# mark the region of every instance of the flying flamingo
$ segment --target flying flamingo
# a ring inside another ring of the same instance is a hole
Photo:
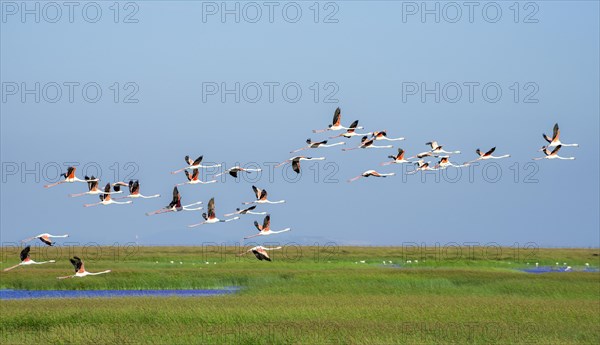
[[[126,184],[123,182],[119,182],[113,185],[113,189],[117,190],[115,191],[120,191],[120,186],[127,186],[130,194],[124,197],[116,198],[114,199],[133,198],[142,198],[147,199],[160,197],[160,194],[150,195],[152,196],[147,196],[140,194],[140,185],[138,180],[134,181],[130,180],[128,184]]]
[[[270,247],[256,246],[248,250],[237,255],[240,256],[247,254],[248,252],[252,252],[258,260],[262,260],[271,261],[271,260],[267,252],[267,251],[272,250],[278,250],[282,248],[281,246],[275,247]]]
[[[264,219],[262,227],[257,221],[254,221],[254,226],[258,229],[259,233],[251,236],[246,237],[243,239],[247,239],[252,238],[258,236],[264,236],[291,231],[291,228],[286,228],[282,230],[278,231],[274,231],[270,230],[270,215],[267,215]]]
[[[251,202],[244,202],[243,204],[247,205],[248,204],[255,204],[253,203],[260,204],[274,204],[285,203],[285,200],[273,201],[271,201],[267,200],[267,191],[263,189],[262,190],[253,185],[252,188],[255,194],[256,198],[256,200]]]
[[[390,148],[394,147],[392,145],[382,146],[377,146],[373,145],[374,141],[374,138],[370,139],[369,140],[367,136],[363,136],[361,140],[361,144],[357,147],[353,148],[346,148],[341,150],[346,151],[348,151],[358,149],[381,148]]]
[[[110,192],[107,193],[103,190],[98,188],[98,181],[94,176],[90,177],[86,176],[83,178],[87,181],[88,185],[88,191],[83,193],[73,194],[68,195],[71,197],[77,197],[85,195],[91,195],[110,194],[114,194]],[[121,193],[116,191],[115,191],[115,193]]]
[[[66,173],[61,174],[60,176],[63,176],[64,179],[55,183],[49,184],[44,186],[44,188],[50,188],[63,183],[67,183],[80,182],[87,183],[91,181],[98,181],[98,179],[82,180],[76,177],[75,174],[76,168],[74,167],[69,167]]]
[[[9,271],[17,267],[22,266],[36,264],[54,263],[55,261],[56,260],[52,260],[41,262],[37,262],[33,261],[30,257],[30,246],[26,246],[20,253],[20,258],[21,262],[19,264],[6,268],[3,270],[4,272]]]
[[[191,175],[190,174],[187,170],[185,170],[185,174],[188,180],[188,182],[180,183],[175,186],[180,186],[186,184],[208,184],[217,182],[217,180],[212,180],[204,182],[199,179],[199,170],[197,169],[193,169],[193,171]]]
[[[440,156],[440,161],[434,166],[433,170],[441,170],[450,167],[460,168],[464,166],[465,165],[457,165],[449,161],[449,156]]]
[[[533,160],[552,159],[571,160],[575,160],[575,157],[562,157],[557,155],[558,151],[561,149],[562,145],[559,145],[554,148],[554,150],[550,152],[546,146],[544,146],[538,151],[540,151],[544,152],[545,156],[543,157],[533,158]]]
[[[376,172],[378,171],[372,170],[368,170],[363,173],[362,174],[348,180],[348,182],[352,182],[364,177],[372,177],[370,176],[377,177],[382,177],[384,178],[389,176],[393,176],[396,174],[394,173],[386,173],[384,174]]]
[[[564,147],[577,147],[580,145],[576,144],[565,144],[561,143],[560,138],[560,131],[558,123],[554,124],[553,133],[552,139],[545,134],[543,134],[543,138],[549,143],[547,148],[552,148],[560,145]]]
[[[396,156],[391,155],[387,157],[393,160],[391,161],[385,162],[380,164],[383,166],[394,164],[410,163],[410,161],[404,158],[405,154],[405,152],[403,149],[399,148]]]
[[[341,145],[345,145],[345,142],[339,142],[331,144],[327,144],[328,141],[326,140],[319,142],[313,142],[309,137],[305,142],[309,145],[308,146],[292,151],[289,153],[294,153],[302,151],[307,149],[324,148],[336,146]]]
[[[358,125],[359,121],[355,120],[350,126],[345,133],[340,134],[336,136],[329,137],[329,139],[332,139],[340,137],[350,138],[354,136],[358,136],[371,135],[372,133],[373,132],[365,133],[356,133],[355,131]]]
[[[30,241],[34,239],[38,239],[44,243],[49,246],[52,246],[54,242],[49,238],[65,238],[69,236],[68,234],[62,235],[52,235],[47,233],[43,233],[38,235],[37,235],[21,241],[23,243],[25,243]]]
[[[205,224],[212,224],[220,222],[227,222],[239,219],[240,217],[237,216],[232,218],[228,219],[221,220],[216,217],[215,208],[214,198],[211,198],[208,204],[208,214],[203,212],[202,216],[205,220],[206,221],[200,223],[189,225],[187,226],[191,228]]]
[[[345,127],[341,125],[341,109],[338,107],[335,111],[333,119],[332,124],[329,125],[327,129],[315,130],[313,130],[313,133],[322,133],[328,131],[347,130],[353,128],[351,127]],[[363,129],[363,127],[354,127],[354,129]]]
[[[148,216],[170,212],[189,211],[194,211],[201,210],[203,207],[195,208],[190,208],[191,206],[195,206],[201,204],[202,202],[198,202],[191,204],[183,206],[181,204],[181,196],[179,192],[177,187],[174,187],[172,200],[170,204],[159,210],[154,211],[146,213]]]
[[[235,212],[223,215],[226,217],[232,216],[238,214],[244,214],[263,215],[267,213],[265,212],[253,212],[253,210],[258,206],[254,205],[253,206],[243,209],[238,208],[237,207]]]
[[[305,161],[318,160],[325,160],[325,157],[321,157],[315,158],[311,157],[299,156],[295,156],[275,166],[276,168],[286,163],[287,162],[291,162],[293,170],[298,174],[300,173],[300,161],[305,160]]]
[[[58,279],[64,279],[78,277],[84,277],[90,275],[98,275],[108,273],[112,272],[110,271],[112,270],[107,270],[100,272],[93,273],[85,270],[83,261],[82,261],[79,257],[75,256],[69,260],[74,267],[75,269],[75,274],[73,275],[58,277]]]
[[[375,141],[381,140],[394,141],[401,141],[406,139],[402,137],[396,138],[388,138],[387,135],[387,130],[382,130],[384,131],[376,131],[372,133],[372,139],[373,137]]]
[[[171,172],[171,174],[175,174],[185,170],[187,169],[194,170],[192,169],[205,168],[212,168],[219,167],[222,165],[220,164],[207,166],[201,165],[201,162],[203,158],[203,156],[199,156],[196,160],[192,161],[190,157],[186,155],[184,159],[188,165],[187,167]]]
[[[492,153],[495,151],[496,147],[493,147],[488,151],[484,153],[479,150],[481,149],[477,149],[476,152],[479,156],[478,158],[472,161],[470,161],[462,165],[468,165],[476,161],[482,160],[495,159],[501,159],[510,157],[510,155],[508,154],[500,156],[492,156]]]
[[[118,202],[113,200],[110,193],[111,186],[108,182],[104,189],[105,194],[100,194],[99,197],[101,201],[98,203],[90,204],[86,204],[82,205],[85,207],[89,207],[101,205],[120,204],[129,204],[133,202],[131,200],[123,202]]]
[[[418,172],[419,171],[428,171],[435,170],[430,167],[430,162],[425,162],[422,160],[418,160],[420,161],[413,163],[418,166],[417,167],[416,169],[412,171],[407,173],[408,174],[414,174]]]
[[[427,157],[439,157],[435,155],[430,151],[425,151],[427,152],[422,152],[414,156],[407,158],[410,159],[417,158],[421,159]]]
[[[235,178],[239,177],[238,176],[238,172],[249,172],[247,173],[255,172],[259,172],[263,170],[261,169],[255,169],[243,168],[241,167],[237,166],[226,170],[223,172],[216,175],[214,176],[217,177],[228,173],[230,175]]]
[[[431,152],[434,154],[459,154],[462,152],[458,151],[446,151],[442,149],[442,145],[440,145],[435,141],[430,141],[432,142],[427,142],[426,145],[429,145],[431,148]]]

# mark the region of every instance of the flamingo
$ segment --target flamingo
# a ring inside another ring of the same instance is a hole
[[[568,147],[577,147],[580,145],[578,144],[565,144],[560,141],[560,131],[558,123],[554,124],[553,133],[552,139],[545,134],[543,134],[543,138],[549,143],[547,148],[551,148],[561,145],[559,146]]]
[[[186,155],[184,159],[188,165],[187,167],[171,172],[171,174],[176,174],[187,169],[194,170],[192,169],[205,168],[214,168],[219,167],[222,165],[220,164],[207,166],[201,165],[201,162],[203,158],[203,156],[199,156],[196,160],[192,161],[190,157]]]
[[[361,144],[357,147],[353,148],[341,149],[344,151],[348,151],[357,149],[382,148],[390,148],[394,147],[392,145],[382,146],[377,146],[373,145],[374,141],[374,138],[370,139],[369,140],[367,136],[363,136],[361,140]]]
[[[202,202],[198,202],[191,204],[183,206],[181,204],[181,196],[179,192],[177,187],[175,186],[173,190],[173,195],[172,200],[170,204],[159,210],[154,211],[146,213],[148,216],[170,212],[189,211],[194,211],[201,210],[203,207],[195,208],[190,208],[191,206],[195,206],[201,204]]]
[[[60,176],[63,176],[64,179],[55,183],[49,184],[44,186],[44,188],[50,188],[63,183],[67,183],[80,182],[87,183],[93,181],[98,181],[98,179],[81,180],[75,176],[76,168],[72,166],[68,168],[66,173],[61,174]]]
[[[298,174],[300,173],[300,161],[305,160],[305,161],[320,160],[325,160],[325,157],[321,157],[315,158],[311,157],[299,156],[295,156],[275,166],[276,168],[286,163],[287,162],[291,162],[293,170]]]
[[[326,140],[319,142],[313,142],[309,137],[305,142],[309,145],[308,146],[292,151],[289,153],[294,153],[302,151],[307,149],[322,148],[332,147],[340,145],[345,145],[345,142],[339,142],[331,144],[327,144],[328,140]]]
[[[199,169],[193,169],[193,171],[191,175],[190,174],[187,170],[185,170],[185,174],[188,180],[188,182],[180,183],[175,186],[180,186],[186,184],[208,184],[217,182],[217,180],[212,180],[204,182],[199,179]]]
[[[120,191],[120,186],[127,186],[129,191],[129,195],[122,197],[121,197],[117,199],[130,198],[142,198],[147,199],[160,197],[160,194],[150,195],[152,196],[147,196],[140,194],[140,187],[139,182],[138,180],[132,181],[134,180],[130,180],[128,184],[126,184],[123,182],[119,182],[113,185],[113,189]]]
[[[353,122],[352,123],[345,133],[340,134],[336,136],[329,137],[329,139],[332,139],[340,137],[350,138],[354,136],[358,136],[371,135],[372,133],[373,132],[365,133],[356,133],[355,131],[358,125],[359,121],[357,120]]]
[[[376,131],[372,133],[372,139],[373,137],[375,141],[381,140],[394,141],[401,141],[406,139],[404,137],[394,138],[388,138],[387,135],[387,130],[382,130],[384,131]]]
[[[70,197],[77,197],[85,195],[91,195],[110,194],[114,194],[110,192],[107,193],[103,190],[98,188],[98,180],[93,176],[90,177],[86,176],[83,178],[87,181],[88,187],[88,191],[83,193],[73,194],[69,194]],[[117,193],[121,193],[119,192],[114,192]]]
[[[69,236],[68,234],[62,235],[52,235],[48,233],[44,233],[25,239],[20,242],[24,243],[28,242],[34,239],[38,239],[42,242],[49,246],[52,246],[54,242],[49,238],[65,238]]]
[[[352,129],[352,125],[351,127],[345,127],[341,125],[341,110],[339,107],[335,110],[333,119],[332,124],[329,125],[327,129],[313,130],[313,133],[322,133],[327,131],[331,131],[344,130]],[[363,129],[363,127],[357,127],[354,127],[354,129]]]
[[[422,152],[414,156],[407,158],[410,159],[417,158],[421,159],[427,157],[439,157],[430,151],[425,151],[427,152]]]
[[[285,203],[285,200],[273,201],[269,201],[267,198],[267,191],[263,189],[262,190],[253,185],[252,188],[255,194],[256,198],[256,200],[251,202],[244,202],[243,204],[247,205],[248,204],[255,204],[253,203],[260,204],[276,204]]]
[[[206,221],[200,223],[189,225],[187,226],[191,228],[205,224],[212,224],[220,222],[227,222],[239,219],[241,217],[237,216],[229,219],[225,219],[223,220],[217,218],[215,212],[215,207],[214,198],[211,198],[208,204],[208,214],[203,212],[202,216],[205,220]]]
[[[36,264],[54,263],[55,261],[56,260],[52,260],[41,262],[37,262],[33,261],[30,257],[30,246],[26,246],[20,253],[20,258],[21,262],[19,264],[6,268],[3,270],[4,272],[9,271],[17,267],[22,266]]]
[[[442,145],[440,145],[435,141],[430,141],[432,142],[427,142],[426,145],[429,145],[431,148],[431,152],[435,154],[459,154],[462,152],[460,151],[446,151],[442,149]]]
[[[232,216],[238,214],[246,214],[263,215],[267,213],[265,212],[253,212],[253,210],[258,206],[254,205],[253,206],[243,209],[238,208],[237,207],[235,212],[223,215],[226,217]]]
[[[78,277],[84,277],[90,275],[98,275],[108,273],[112,272],[110,271],[112,270],[107,270],[99,272],[94,273],[86,271],[84,267],[84,263],[79,257],[75,256],[73,258],[69,259],[72,265],[74,266],[75,270],[75,274],[73,275],[58,277],[58,279],[64,279]]]
[[[90,204],[86,204],[82,205],[85,207],[89,207],[101,205],[120,204],[129,204],[133,202],[131,200],[123,202],[118,202],[113,200],[111,196],[110,189],[111,186],[108,182],[104,189],[105,194],[100,194],[99,197],[101,201],[98,203]]]
[[[262,260],[271,261],[271,260],[267,252],[267,251],[272,250],[278,250],[282,248],[281,246],[275,247],[270,247],[256,246],[242,253],[238,254],[238,256],[241,256],[247,254],[248,252],[252,252],[258,260]]]
[[[540,151],[544,152],[545,156],[543,157],[533,158],[533,160],[552,159],[571,160],[575,160],[575,157],[562,157],[557,154],[560,149],[561,149],[562,145],[559,145],[554,148],[554,150],[550,152],[548,149],[548,147],[544,146],[538,151]]]
[[[501,159],[510,157],[510,155],[508,154],[500,156],[492,156],[492,153],[495,151],[496,147],[493,147],[488,151],[484,153],[481,152],[479,148],[475,151],[479,156],[478,158],[472,161],[469,161],[463,165],[467,165],[479,160],[497,159]]]
[[[237,178],[238,176],[238,172],[249,172],[247,173],[255,172],[259,172],[263,170],[261,169],[256,169],[242,168],[238,166],[236,166],[226,170],[223,172],[216,175],[214,176],[217,177],[227,173],[231,175],[232,177]]]
[[[416,162],[413,164],[417,165],[417,169],[406,174],[414,174],[418,172],[419,171],[428,171],[435,170],[430,167],[430,162],[425,162],[422,160],[420,160]]]
[[[258,236],[264,236],[291,231],[291,228],[286,228],[282,230],[278,231],[274,231],[270,230],[270,215],[267,215],[264,219],[262,227],[257,221],[254,221],[254,226],[258,229],[259,233],[251,236],[246,237],[243,239],[247,239],[252,238]]]
[[[440,156],[441,159],[439,161],[434,167],[433,170],[441,170],[450,167],[460,168],[464,166],[465,165],[457,165],[449,161],[449,156]]]
[[[370,176],[377,177],[382,177],[384,178],[389,176],[393,176],[396,174],[394,173],[386,173],[384,174],[376,172],[378,171],[372,170],[368,170],[363,173],[362,174],[348,180],[348,182],[352,182],[364,177],[372,177]]]
[[[391,161],[385,162],[380,164],[383,166],[394,164],[410,163],[410,161],[404,158],[405,154],[404,150],[400,148],[398,148],[398,152],[396,156],[391,155],[387,157],[393,160]]]

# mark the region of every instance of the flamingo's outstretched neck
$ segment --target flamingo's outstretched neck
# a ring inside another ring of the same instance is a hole
[[[221,220],[221,222],[226,222],[233,221],[241,218],[239,216],[235,216],[235,217],[229,219]]]
[[[160,194],[157,194],[149,196],[145,196],[140,194],[139,197],[146,199],[155,198],[160,197]]]
[[[44,188],[50,188],[63,183],[66,181],[60,181],[55,183],[49,184],[44,186]]]
[[[319,145],[322,147],[330,147],[342,145],[345,145],[345,142],[337,142],[339,143],[328,144],[330,145],[325,144],[323,145]]]
[[[108,270],[104,271],[93,273],[88,272],[88,275],[98,275],[108,273],[112,272],[110,271],[112,270]]]
[[[18,264],[4,269],[3,272],[6,272],[11,270],[21,265],[20,263]]]

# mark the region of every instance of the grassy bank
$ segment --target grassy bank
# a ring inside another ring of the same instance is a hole
[[[109,275],[59,281],[55,277],[71,273],[70,264],[52,248],[47,249],[44,258],[54,257],[60,262],[34,267],[23,267],[1,274],[0,288],[27,289],[86,289],[213,288],[241,285],[242,291],[234,295],[203,298],[131,298],[16,301],[1,301],[0,327],[2,343],[157,343],[345,343],[368,344],[398,343],[423,344],[454,343],[532,343],[549,344],[596,343],[600,341],[600,274],[583,272],[536,274],[523,273],[516,269],[531,264],[554,265],[556,261],[580,268],[587,262],[598,268],[598,249],[541,249],[518,258],[508,247],[499,254],[481,254],[485,248],[473,248],[472,255],[423,256],[397,248],[345,247],[296,247],[273,253],[274,262],[258,262],[252,255],[240,258],[234,255],[240,248],[205,247],[140,247],[125,255],[107,247],[94,256],[88,251],[86,265],[88,271],[113,270]],[[5,248],[1,268],[14,264],[14,258],[4,256],[12,248]],[[402,263],[400,268],[382,262]]]

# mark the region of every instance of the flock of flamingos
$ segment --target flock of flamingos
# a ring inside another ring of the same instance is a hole
[[[494,147],[484,152],[479,149],[475,151],[477,155],[476,159],[459,164],[450,161],[450,155],[460,154],[460,151],[447,151],[435,141],[425,143],[431,149],[406,158],[404,149],[398,148],[396,155],[387,156],[390,160],[380,164],[384,166],[407,163],[414,164],[416,168],[408,174],[413,174],[419,171],[466,167],[476,161],[507,158],[511,155],[492,156],[496,148]],[[107,183],[102,190],[99,186],[99,179],[93,176],[80,179],[75,176],[76,167],[69,167],[62,180],[43,187],[48,188],[65,183],[83,182],[87,184],[88,191],[69,195],[75,197],[87,195],[98,195],[100,202],[84,205],[84,207],[117,204],[129,204],[134,200],[116,201],[122,199],[145,199],[161,197],[159,194],[147,196],[141,194],[139,181]],[[276,231],[270,229],[270,215],[265,212],[255,212],[257,205],[285,203],[285,200],[274,201],[268,200],[267,190],[252,186],[255,197],[255,201],[245,202],[246,208],[237,208],[234,212],[224,215],[222,220],[216,216],[214,197],[208,203],[207,212],[202,214],[204,221],[187,226],[195,227],[200,225],[234,221],[240,219],[240,215],[265,215],[262,225],[255,221],[253,222],[259,233],[243,238],[246,239],[258,236],[264,236],[291,231],[291,227]],[[341,126],[341,111],[338,107],[335,111],[332,123],[325,129],[313,130],[313,134],[338,131],[345,131],[328,139],[361,137],[360,143],[357,147],[341,149],[347,151],[362,149],[392,149],[392,145],[375,145],[375,141],[401,141],[405,138],[388,138],[386,130],[363,133],[355,132],[364,128],[358,126],[358,120],[351,123],[349,127]],[[171,212],[192,211],[202,210],[201,201],[185,205],[182,205],[178,186],[185,184],[208,184],[217,182],[216,180],[200,181],[199,168],[217,168],[222,165],[202,165],[203,155],[194,160],[185,156],[186,167],[173,171],[172,174],[185,173],[187,181],[176,185],[173,190],[171,203],[161,209],[147,213],[148,216]],[[578,144],[565,144],[560,141],[560,132],[558,124],[554,124],[552,136],[542,134],[546,143],[540,150],[544,155],[533,160],[550,159],[573,160],[576,157],[562,157],[557,154],[563,146],[578,146]],[[111,270],[94,273],[85,270],[83,260],[75,256],[69,260],[75,268],[75,274],[57,278],[62,279],[107,273]],[[299,175],[301,167],[301,161],[324,160],[325,157],[294,156],[280,163],[276,168],[290,162],[294,171]],[[3,270],[8,271],[17,267],[35,264],[52,263],[56,261],[35,262],[30,257],[30,246],[26,246],[20,253],[21,263]],[[325,148],[346,144],[342,141],[330,144],[325,140],[317,142],[307,139],[306,146],[290,152],[294,153],[310,149]],[[281,247],[269,248],[257,245],[238,255],[251,252],[260,260],[272,261],[266,251],[281,249]],[[250,173],[260,171],[262,169],[249,169],[236,166],[215,175],[215,178],[226,173],[237,179],[239,173]],[[63,238],[69,235],[53,235],[44,233],[21,241],[26,242],[37,239],[50,246],[54,244],[53,238]],[[368,170],[348,180],[349,183],[365,177],[386,177],[395,175],[395,173],[380,173],[375,170]],[[122,194],[121,187],[128,187],[129,195],[114,199],[113,194]],[[440,158],[433,167],[423,159],[427,157]]]

